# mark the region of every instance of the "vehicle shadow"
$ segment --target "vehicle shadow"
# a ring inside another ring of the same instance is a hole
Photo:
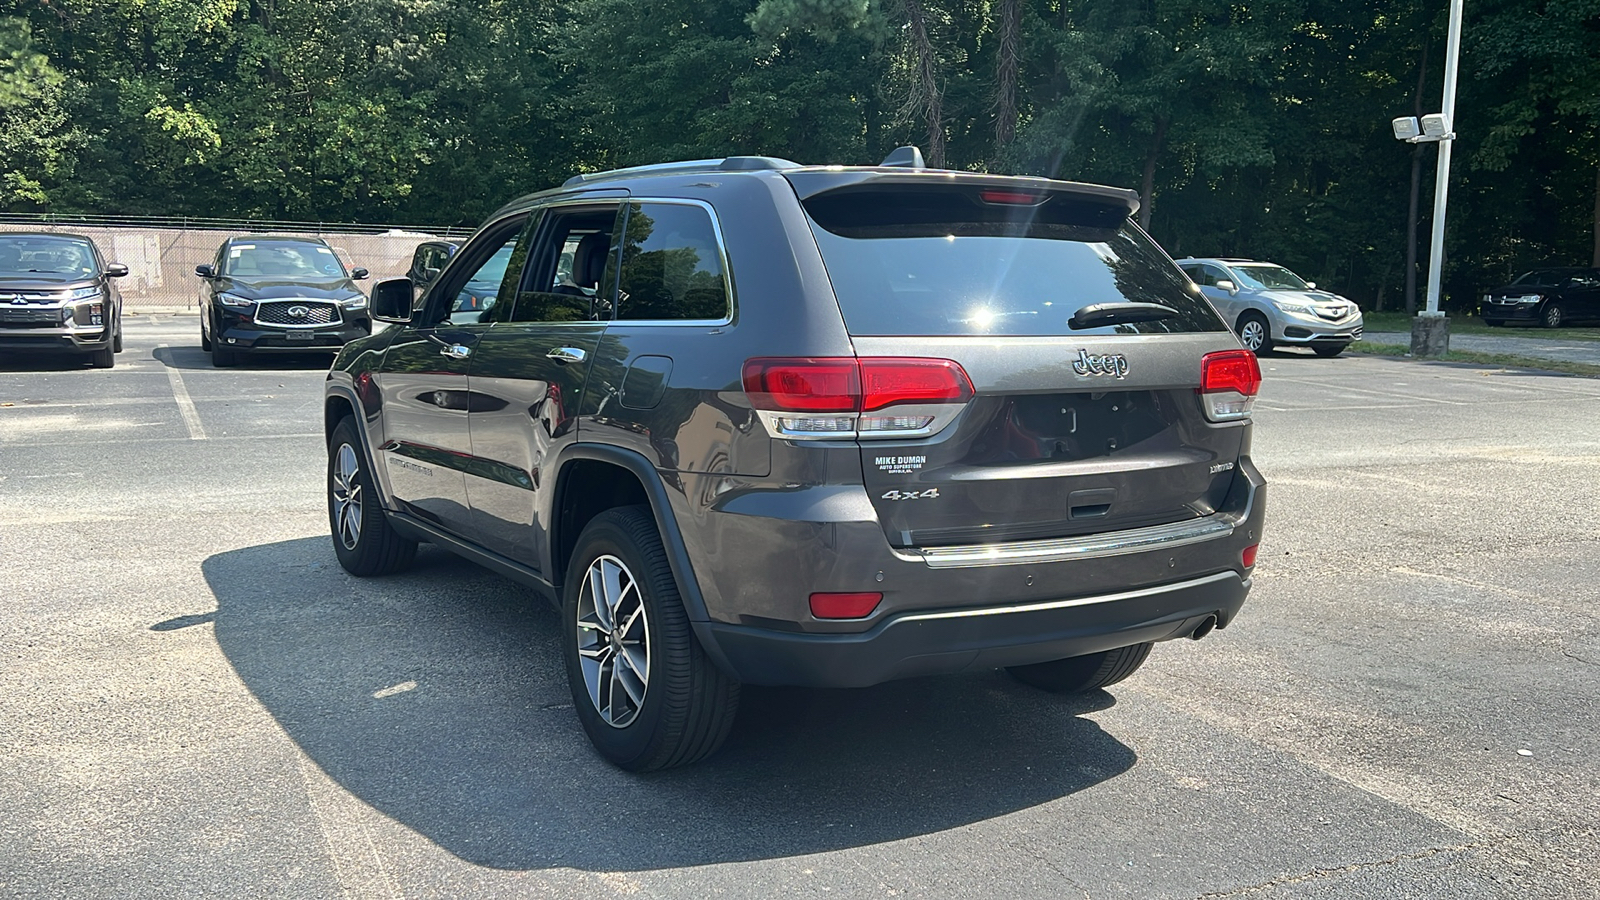
[[[247,371],[327,370],[335,354],[329,351],[300,353],[268,353],[242,356],[235,367],[223,370]],[[154,357],[168,368],[210,370],[215,368],[209,352],[201,350],[198,345],[190,346],[170,346],[160,347],[153,351]]]
[[[89,364],[87,355],[68,353],[54,353],[39,351],[0,354],[0,373],[52,372],[75,371],[79,370],[96,371]]]
[[[412,572],[364,581],[343,574],[323,537],[250,547],[207,558],[202,568],[218,604],[213,617],[201,611],[152,626],[162,632],[212,620],[222,652],[262,704],[320,768],[356,797],[469,862],[504,869],[567,867],[598,871],[636,870],[783,857],[879,843],[950,829],[1056,800],[1127,771],[1137,759],[1132,750],[1080,715],[1115,703],[1104,691],[1071,702],[1023,686],[998,673],[916,680],[851,691],[746,688],[734,733],[721,752],[693,767],[649,775],[629,775],[606,764],[591,750],[574,717],[559,650],[556,613],[517,584],[426,546]]]

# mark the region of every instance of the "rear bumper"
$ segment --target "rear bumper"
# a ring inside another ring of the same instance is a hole
[[[861,687],[901,678],[1034,663],[1088,654],[1144,642],[1168,640],[1191,633],[1210,615],[1223,627],[1240,611],[1250,587],[1250,579],[1231,571],[1182,582],[1121,593],[999,607],[982,607],[896,615],[862,634],[834,635],[801,634],[711,622],[706,629],[729,668],[743,682],[762,685],[799,685],[821,687]]]
[[[1252,583],[1241,554],[1262,538],[1266,484],[1246,455],[1226,501],[1213,516],[1179,523],[1066,539],[968,547],[892,548],[861,487],[835,486],[746,495],[725,503],[683,534],[708,616],[694,625],[705,650],[732,676],[752,684],[838,687],[867,685],[906,677],[1039,662],[1190,634],[1210,614],[1225,626],[1240,610]],[[881,591],[880,605],[864,620],[820,620],[809,615],[808,593]]]

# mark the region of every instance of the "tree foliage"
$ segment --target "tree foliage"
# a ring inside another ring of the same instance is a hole
[[[0,210],[471,224],[514,195],[555,185],[574,172],[684,158],[760,153],[822,163],[874,163],[900,143],[915,143],[950,168],[1048,175],[1137,187],[1146,198],[1140,221],[1174,254],[1269,257],[1369,304],[1403,285],[1411,152],[1389,136],[1388,119],[1413,113],[1419,73],[1425,77],[1424,111],[1437,109],[1440,78],[1418,67],[1441,68],[1445,3],[1386,0],[658,0],[0,0]],[[1600,0],[1482,0],[1469,5],[1458,114],[1458,171],[1452,189],[1446,292],[1460,299],[1528,264],[1587,262],[1600,248]]]

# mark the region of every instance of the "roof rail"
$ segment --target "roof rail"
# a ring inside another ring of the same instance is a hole
[[[593,173],[576,174],[562,184],[566,187],[638,176],[664,174],[690,174],[698,172],[775,170],[801,167],[799,163],[779,158],[759,156],[734,156],[720,159],[708,159],[663,163],[623,168]]]

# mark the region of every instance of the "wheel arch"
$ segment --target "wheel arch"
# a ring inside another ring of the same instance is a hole
[[[584,526],[603,511],[621,506],[644,505],[651,510],[690,622],[703,622],[708,619],[705,604],[663,480],[653,465],[639,453],[608,445],[578,443],[567,446],[559,458],[550,518],[551,528],[548,540],[550,581],[559,590],[563,586],[570,557]]]
[[[379,504],[386,509],[394,509],[386,474],[378,464],[378,457],[364,417],[358,413],[363,406],[354,388],[331,380],[326,389],[324,400],[324,446],[331,442],[333,431],[345,417],[351,418],[372,478],[372,483],[377,492]]]

